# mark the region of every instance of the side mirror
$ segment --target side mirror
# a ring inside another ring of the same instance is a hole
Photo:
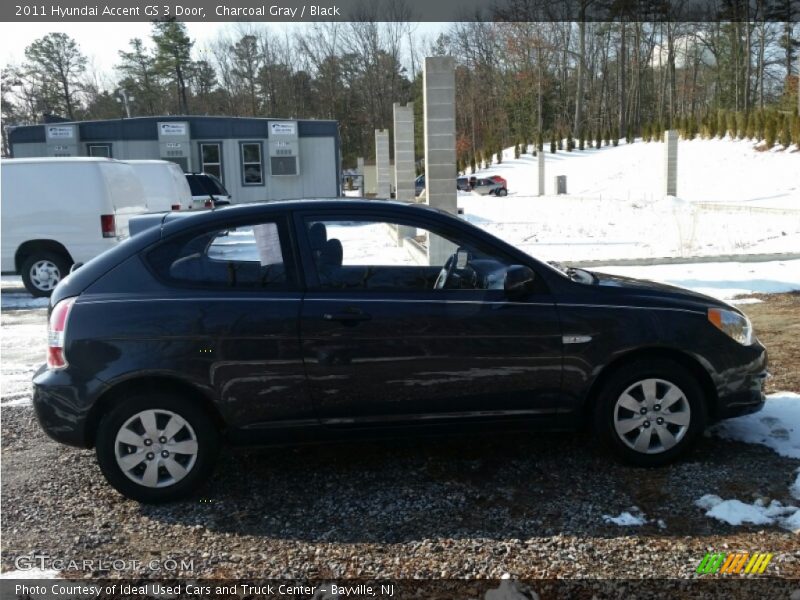
[[[535,277],[534,273],[529,267],[521,265],[511,265],[506,271],[504,283],[504,289],[507,295],[512,296],[520,296],[531,291]]]

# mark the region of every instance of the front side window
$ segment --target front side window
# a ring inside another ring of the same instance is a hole
[[[285,240],[278,223],[267,222],[195,234],[167,243],[155,249],[148,257],[149,264],[164,279],[174,282],[214,288],[256,289],[285,289],[289,281],[285,258],[287,254]]]
[[[263,185],[264,182],[263,173],[262,147],[260,142],[244,142],[240,144],[241,151],[242,173],[242,180],[244,185]]]
[[[221,180],[223,179],[222,166],[222,151],[221,144],[217,143],[200,143],[201,169],[204,173],[212,175]]]
[[[447,290],[502,290],[506,269],[512,263],[493,249],[479,248],[474,244],[450,235],[443,235],[408,222],[369,218],[344,221],[311,218],[306,220],[307,235],[320,287],[324,289],[360,289],[406,291]]]

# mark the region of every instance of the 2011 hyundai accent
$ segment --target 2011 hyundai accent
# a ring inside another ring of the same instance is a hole
[[[99,465],[111,485],[130,498],[146,502],[166,501],[190,495],[210,474],[221,442],[268,444],[351,436],[363,431],[450,430],[457,426],[520,425],[561,430],[591,425],[623,459],[640,466],[662,465],[683,454],[711,421],[760,410],[767,355],[744,314],[723,302],[680,288],[575,269],[564,270],[539,261],[461,219],[423,206],[381,201],[307,200],[233,206],[197,214],[148,215],[131,224],[137,235],[78,269],[60,283],[51,299],[47,363],[34,376],[34,406],[42,427],[55,441],[95,449]]]

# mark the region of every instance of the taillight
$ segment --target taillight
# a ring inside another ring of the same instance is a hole
[[[213,201],[209,199],[205,201],[204,206],[206,208],[213,208]]]
[[[101,224],[102,236],[105,238],[117,237],[116,236],[115,214],[104,214],[100,216]]]
[[[172,204],[171,206],[171,210],[173,211],[177,211],[181,210],[181,204],[177,203],[179,204]]]
[[[67,367],[67,362],[64,354],[65,332],[69,314],[76,298],[72,297],[60,301],[53,309],[50,315],[48,327],[48,342],[47,365],[49,369],[61,369]]]

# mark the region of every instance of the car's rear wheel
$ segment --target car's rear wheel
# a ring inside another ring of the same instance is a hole
[[[21,274],[24,286],[34,297],[43,297],[50,296],[57,285],[69,273],[70,261],[66,256],[54,252],[36,251],[24,260],[21,269]]]
[[[182,398],[166,394],[156,393],[145,395],[135,395],[118,404],[101,419],[96,438],[96,452],[99,465],[108,482],[126,497],[142,502],[154,503],[172,501],[188,496],[198,489],[212,473],[219,445],[219,435],[212,420],[205,410]]]
[[[678,363],[668,360],[639,360],[616,370],[610,377],[602,389],[596,411],[596,427],[601,436],[620,458],[629,463],[641,466],[657,466],[669,463],[686,453],[702,432],[706,423],[706,408],[702,390],[695,377]]]
[[[504,188],[500,188],[502,189],[498,190],[497,195],[502,197],[507,196],[507,190]]]

